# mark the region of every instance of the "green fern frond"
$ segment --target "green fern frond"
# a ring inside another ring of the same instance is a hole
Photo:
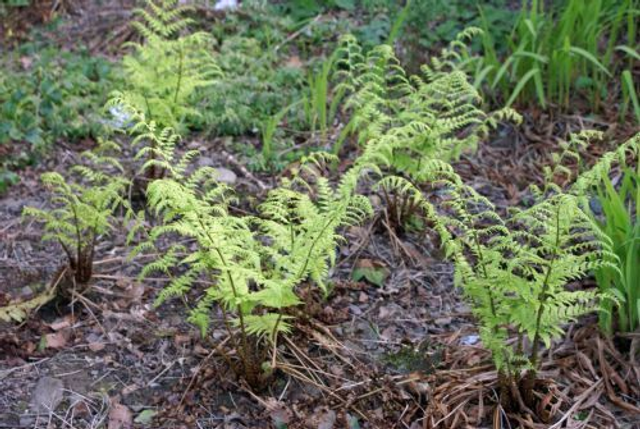
[[[94,249],[98,239],[112,231],[116,210],[121,209],[126,213],[131,210],[124,196],[130,182],[121,176],[122,167],[117,159],[110,152],[115,152],[115,146],[108,142],[100,142],[95,154],[84,153],[81,158],[88,163],[74,166],[70,172],[75,176],[76,182],[69,181],[57,172],[45,173],[40,177],[50,194],[49,199],[50,208],[46,209],[25,208],[22,215],[33,217],[44,224],[45,235],[41,238],[46,241],[54,241],[59,243],[63,249],[77,281],[84,284],[91,280]]]
[[[113,98],[124,104],[131,106],[137,111],[143,112],[146,120],[152,120],[164,127],[172,127],[179,130],[184,127],[184,122],[190,117],[197,116],[198,112],[189,106],[189,99],[196,89],[214,84],[223,74],[211,54],[212,40],[208,33],[200,32],[184,34],[193,20],[183,17],[188,7],[180,6],[174,1],[163,0],[159,1],[146,0],[146,9],[136,9],[135,13],[142,19],[132,24],[145,39],[142,44],[132,43],[133,53],[124,57],[123,64],[127,76],[128,90],[113,94]]]

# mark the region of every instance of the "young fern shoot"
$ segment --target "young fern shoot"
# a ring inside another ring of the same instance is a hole
[[[70,271],[76,284],[83,287],[90,281],[93,271],[93,262],[95,247],[98,239],[109,232],[113,226],[115,212],[120,206],[126,209],[127,204],[123,197],[129,183],[121,174],[122,168],[118,160],[108,154],[119,148],[111,142],[102,142],[94,152],[87,152],[82,155],[92,162],[92,166],[78,165],[71,169],[82,179],[77,182],[69,182],[58,172],[49,172],[42,175],[42,180],[51,193],[50,202],[53,207],[49,209],[40,209],[32,207],[25,207],[23,216],[33,217],[44,224],[45,233],[42,239],[58,242],[66,254]]]

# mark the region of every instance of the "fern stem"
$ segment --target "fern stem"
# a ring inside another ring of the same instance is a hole
[[[558,250],[560,239],[560,206],[558,206],[556,212],[556,232],[554,249],[548,267],[542,287],[540,298],[540,306],[539,306],[536,318],[536,326],[530,358],[531,364],[534,370],[537,370],[540,341],[540,327],[548,295],[549,281],[553,266],[553,264],[558,254]]]
[[[181,84],[183,75],[183,60],[184,54],[181,43],[180,45],[179,43],[179,61],[178,74],[178,78],[175,90],[173,103],[177,105],[178,96],[181,88]]]
[[[485,279],[489,282],[489,275],[484,261],[484,257],[477,232],[473,227],[472,232],[473,239],[478,256],[478,261]],[[495,298],[491,289],[492,288],[488,288],[488,293],[490,309],[493,317],[498,319],[497,311],[495,302]],[[506,352],[503,348],[503,355],[507,369],[507,376],[510,381],[510,385],[514,377],[514,373]],[[498,325],[492,326],[492,331],[494,335],[498,335]]]
[[[291,254],[294,254],[295,246],[295,240],[294,227],[292,222],[289,223],[291,246]]]
[[[142,97],[144,97],[146,109],[147,109],[148,118],[150,121],[153,120],[153,114],[151,110],[151,106],[150,106],[148,98],[146,94]]]
[[[76,245],[76,249],[75,268],[72,264],[72,269],[76,270],[79,263],[81,248],[81,235],[79,225],[79,221],[76,204],[71,204],[70,206],[74,219],[74,224],[76,232],[76,238],[77,240]]]
[[[75,263],[74,258],[66,244],[59,238],[57,240],[58,242],[62,247],[69,261],[69,264],[72,268]]]
[[[484,259],[482,250],[476,230],[472,227],[472,235],[478,256],[478,261],[482,270],[485,279],[489,282],[489,278]],[[495,303],[495,299],[492,292],[491,288],[488,288],[488,293],[491,312],[493,317],[497,319],[497,311]],[[494,334],[498,334],[498,329],[495,324],[492,329]]]
[[[275,368],[276,364],[277,342],[278,328],[281,321],[283,315],[282,312],[280,312],[276,321],[272,334],[273,351],[272,364],[272,368]]]
[[[215,251],[223,265],[233,293],[236,300],[238,297],[237,289],[234,281],[229,271],[227,262],[222,252],[218,247],[213,245],[214,241],[201,218],[199,213],[196,212],[196,216],[201,228],[205,233],[211,244],[214,251]],[[246,330],[244,318],[242,310],[239,304],[235,306],[238,310],[238,314],[242,336],[242,352],[240,355],[246,368],[248,364],[248,360],[246,355],[248,348],[247,339],[248,335]]]
[[[321,230],[319,234],[317,235],[309,249],[304,265],[300,272],[299,271],[298,277],[301,277],[307,269],[309,260],[310,260],[314,248],[324,234],[327,229],[331,224],[334,220],[333,216],[329,220]]]
[[[223,322],[231,340],[233,347],[237,350],[238,350],[238,346],[234,336],[233,335],[230,324],[229,325],[228,314],[224,306],[225,305],[220,305],[220,308],[222,312],[223,318]]]
[[[301,278],[306,270],[314,248],[329,226],[330,226],[334,219],[330,218],[326,225],[322,228],[319,234],[317,235],[309,249],[304,265],[300,272],[299,271],[298,277],[302,280]],[[308,305],[311,294],[311,282],[308,282],[307,292],[306,296],[307,304]]]

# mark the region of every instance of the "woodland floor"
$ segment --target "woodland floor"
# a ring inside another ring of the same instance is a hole
[[[436,243],[430,237],[413,233],[396,234],[379,206],[376,218],[365,225],[349,230],[332,280],[335,286],[327,300],[317,298],[313,317],[299,323],[293,335],[281,341],[275,381],[265,391],[253,392],[233,377],[223,360],[215,352],[215,346],[227,340],[225,330],[214,328],[206,338],[184,321],[184,306],[178,299],[155,309],[151,304],[164,281],[135,281],[143,260],[127,261],[123,233],[98,248],[95,281],[87,292],[70,301],[60,298],[49,303],[20,326],[4,324],[0,336],[0,427],[97,427],[108,422],[109,428],[125,428],[135,418],[134,427],[183,428],[268,428],[283,423],[288,428],[416,428],[491,427],[495,407],[495,377],[487,352],[481,347],[469,310],[452,284],[452,267],[441,260]],[[549,414],[549,421],[565,420],[553,427],[640,428],[638,365],[626,354],[598,333],[593,317],[570,326],[567,340],[553,345],[544,358],[540,407]],[[22,172],[20,181],[0,202],[0,297],[35,294],[36,285],[51,281],[64,260],[59,247],[42,244],[40,227],[19,218],[23,206],[44,206],[44,193],[37,176],[48,169],[63,171],[75,162],[80,149],[59,147],[44,163]],[[501,206],[526,199],[526,185],[533,182],[549,136],[529,137],[521,130],[502,129],[473,156],[464,156],[456,168],[484,194]],[[255,176],[242,167],[244,160],[230,157],[223,140],[185,142],[185,147],[200,146],[208,163],[235,171],[240,194],[254,197],[269,187],[269,178]],[[382,267],[388,275],[382,287],[351,280],[354,267]],[[60,402],[52,414],[42,409],[42,395]],[[522,426],[541,428],[550,426],[521,419]]]
[[[19,325],[0,322],[0,428],[279,428],[495,428],[501,427],[550,428],[640,428],[640,366],[629,352],[640,340],[638,335],[608,340],[599,333],[595,317],[585,318],[567,328],[566,340],[554,344],[543,356],[538,413],[552,423],[534,423],[529,416],[508,416],[496,411],[497,385],[489,354],[481,345],[473,318],[459,291],[453,287],[452,266],[442,260],[436,240],[423,233],[399,233],[391,227],[378,196],[372,195],[377,215],[365,225],[348,230],[332,279],[334,287],[328,298],[313,297],[314,315],[298,322],[292,335],[281,339],[275,380],[264,391],[252,391],[235,377],[215,349],[228,341],[226,331],[214,322],[205,339],[185,318],[184,304],[176,299],[156,308],[152,304],[165,280],[136,280],[145,257],[128,260],[124,232],[117,233],[97,249],[94,281],[86,292],[71,299],[56,298]],[[455,168],[471,184],[500,207],[527,202],[527,186],[540,181],[541,169],[558,139],[585,127],[605,130],[611,142],[622,141],[636,130],[601,122],[586,122],[582,117],[549,117],[525,110],[525,123],[517,129],[502,128],[481,145],[474,155],[464,155]],[[21,181],[0,198],[0,304],[12,298],[36,295],[39,286],[54,281],[65,260],[60,247],[41,243],[41,226],[20,218],[23,206],[43,207],[47,199],[38,176],[44,171],[66,171],[91,144],[83,146],[59,144],[40,164],[20,171]],[[226,140],[205,141],[185,138],[182,149],[197,148],[203,152],[202,162],[234,172],[237,191],[245,202],[259,198],[279,179],[248,173],[246,160],[234,155]],[[382,286],[351,280],[357,267],[378,267],[388,274]],[[351,144],[337,173],[346,168],[358,149]],[[589,281],[574,287],[595,287]],[[250,204],[237,210],[251,210]]]

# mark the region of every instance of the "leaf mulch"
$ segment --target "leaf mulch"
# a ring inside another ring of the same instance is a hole
[[[345,231],[347,239],[333,274],[334,288],[329,298],[312,297],[312,317],[300,319],[293,334],[280,340],[273,382],[262,391],[253,391],[233,376],[217,350],[231,352],[225,330],[214,322],[206,338],[184,321],[185,305],[178,299],[156,308],[151,304],[165,282],[161,277],[140,283],[135,278],[146,261],[142,256],[128,262],[123,232],[99,245],[94,283],[84,294],[49,302],[21,325],[0,323],[0,428],[131,428],[411,428],[640,428],[640,368],[636,360],[639,335],[609,340],[600,334],[592,317],[568,327],[567,339],[557,343],[544,355],[536,414],[509,415],[497,406],[497,383],[488,352],[483,349],[470,311],[453,284],[452,265],[442,261],[437,242],[422,234],[395,232],[374,195],[378,214],[368,224]],[[48,283],[63,263],[62,252],[53,245],[40,243],[40,226],[19,219],[23,205],[43,206],[46,197],[36,177],[46,169],[67,170],[78,158],[72,149],[59,147],[46,161],[21,173],[22,181],[0,200],[0,295],[6,298],[39,293],[30,286]],[[502,205],[520,201],[526,194],[522,185],[535,182],[543,154],[553,143],[543,139],[537,142],[505,128],[489,143],[481,145],[477,155],[464,157],[456,167],[484,193]],[[186,143],[201,148],[208,163],[234,171],[238,177],[236,186],[249,196],[264,192],[270,181],[247,172],[243,161],[224,151],[222,144]],[[45,377],[61,380],[64,388],[51,412],[34,412],[35,387]],[[355,270],[372,269],[381,275],[353,281]]]

